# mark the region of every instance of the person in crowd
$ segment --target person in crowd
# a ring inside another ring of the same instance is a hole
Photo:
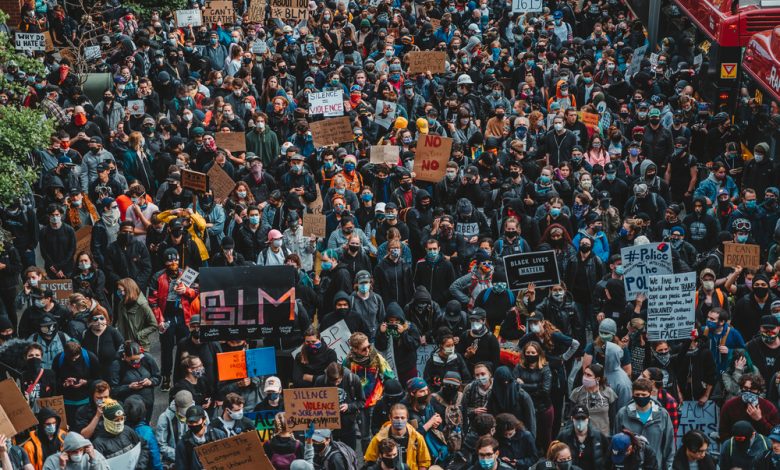
[[[66,434],[63,440],[62,450],[48,457],[45,461],[43,466],[43,470],[54,470],[58,469],[75,470],[110,470],[111,468],[103,454],[93,446],[92,442],[76,432],[72,431]]]
[[[187,430],[177,443],[175,454],[175,464],[177,468],[189,468],[200,470],[204,468],[199,459],[195,451],[195,447],[210,442],[216,441],[227,437],[223,431],[215,428],[212,424],[207,423],[207,415],[205,410],[196,404],[187,409],[186,416]]]
[[[150,460],[149,467],[154,470],[163,470],[159,446],[154,435],[154,431],[145,418],[147,414],[146,408],[142,399],[137,396],[130,396],[124,403],[124,407],[126,414],[126,426],[128,426],[137,433],[139,437],[145,444],[149,451]]]
[[[154,407],[154,389],[159,386],[160,380],[159,366],[151,355],[145,354],[141,346],[136,342],[128,340],[123,345],[117,359],[112,363],[110,374],[110,382],[114,397],[124,401],[130,397],[137,396],[143,400],[148,413],[146,419],[151,420],[151,411]]]
[[[380,457],[380,441],[389,438],[402,445],[400,455],[405,456],[404,462],[413,470],[428,469],[431,465],[431,455],[423,437],[409,422],[409,413],[406,405],[399,403],[390,408],[390,423],[385,424],[372,438],[365,452],[364,458],[365,462],[370,463],[376,462]]]
[[[124,339],[137,342],[144,350],[151,350],[151,342],[153,334],[157,332],[159,327],[151,307],[146,297],[141,291],[136,282],[130,277],[117,281],[116,295],[119,301],[116,310],[114,325]]]
[[[139,470],[148,467],[150,460],[149,450],[146,442],[139,437],[135,430],[125,425],[126,417],[122,403],[112,399],[106,399],[104,403],[102,423],[97,428],[91,440],[96,450],[101,452],[108,460],[133,451],[136,446],[140,446],[140,452],[136,462],[135,468]]]
[[[36,415],[38,424],[34,430],[30,432],[29,439],[22,447],[35,470],[41,470],[47,458],[61,451],[63,447],[63,442],[66,432],[62,427],[61,418],[55,411],[49,408],[42,407]]]
[[[611,422],[617,412],[617,393],[607,384],[604,373],[604,367],[598,364],[592,364],[588,367],[583,369],[582,376],[582,385],[573,389],[569,398],[575,405],[583,407],[587,412],[589,425],[605,435],[611,435]]]

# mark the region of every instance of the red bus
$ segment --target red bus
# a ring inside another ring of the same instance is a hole
[[[749,80],[746,80],[749,91],[760,103],[769,105],[775,112],[780,104],[780,25],[775,28],[755,34],[750,40],[745,51],[742,63],[742,69]]]

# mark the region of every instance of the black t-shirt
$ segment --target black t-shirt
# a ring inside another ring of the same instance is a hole
[[[389,435],[395,442],[398,447],[398,453],[399,461],[404,462],[406,461],[406,455],[409,444],[409,436],[408,432],[401,436],[394,436],[391,432]]]
[[[575,464],[584,470],[596,470],[595,466],[592,442],[592,439],[588,438],[583,442],[579,442],[576,438],[574,448],[571,449],[573,460]]]

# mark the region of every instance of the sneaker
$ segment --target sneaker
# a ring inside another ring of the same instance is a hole
[[[170,391],[171,387],[170,377],[163,377],[160,387],[161,391],[166,392]]]

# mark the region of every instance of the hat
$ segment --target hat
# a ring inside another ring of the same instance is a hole
[[[670,233],[674,233],[677,232],[681,235],[685,236],[686,234],[685,230],[683,226],[678,225],[671,228]]]
[[[778,320],[775,316],[770,314],[771,315],[764,315],[761,317],[761,321],[760,326],[763,327],[772,327],[772,328],[780,326],[780,320]]]
[[[181,173],[177,172],[172,172],[174,173],[169,174],[166,178],[167,181],[173,183],[180,182],[181,180]]]
[[[367,19],[363,19],[364,20],[361,20],[360,25],[361,29],[363,27],[370,27],[371,25],[370,21]]]
[[[63,440],[63,448],[62,448],[64,452],[70,452],[78,450],[86,447],[92,445],[92,443],[81,435],[79,433],[71,431],[66,434]]]
[[[187,390],[181,390],[175,394],[174,398],[174,402],[177,413],[181,416],[185,416],[188,409],[194,405],[193,397],[191,392]]]
[[[389,68],[390,73],[395,72],[399,72],[401,71],[401,67],[400,64],[391,64]]]
[[[528,321],[537,321],[541,322],[544,321],[544,317],[542,313],[537,311],[531,312],[528,318]]]
[[[189,323],[191,325],[195,324],[199,325],[201,322],[201,316],[198,314],[196,314],[191,316]]]
[[[469,313],[468,318],[470,320],[476,319],[478,320],[485,319],[486,317],[486,310],[480,307],[476,307]]]
[[[62,164],[69,165],[73,163],[71,158],[66,155],[63,155],[58,158],[58,164]]]
[[[761,152],[765,154],[769,152],[770,148],[768,144],[764,142],[763,142],[756,144],[754,147],[754,152]]]
[[[449,385],[459,387],[462,382],[461,377],[459,373],[454,371],[447,371],[442,381],[442,385]]]
[[[318,429],[313,432],[312,439],[313,442],[322,443],[327,439],[331,439],[332,433],[330,429]]]
[[[164,251],[163,258],[164,262],[168,262],[177,261],[179,260],[179,255],[176,249],[171,247],[172,248],[168,248]]]
[[[423,134],[428,134],[429,132],[429,127],[427,119],[421,117],[417,119],[416,124],[419,131]]]
[[[94,143],[101,144],[102,146],[103,141],[101,137],[99,136],[94,136],[90,138],[90,143]]]
[[[470,76],[466,74],[463,74],[458,77],[457,81],[457,85],[467,85],[473,84],[473,82]]]
[[[358,271],[355,277],[355,282],[358,283],[364,282],[371,281],[371,275],[368,271],[364,270],[360,270],[362,271]]]
[[[293,32],[293,30],[291,26],[289,25],[285,25],[283,28],[283,32],[285,33],[289,33]]]
[[[186,421],[189,423],[194,423],[202,419],[206,419],[207,416],[205,411],[200,405],[194,405],[187,409],[186,414]]]
[[[649,111],[649,117],[660,117],[661,113],[659,109],[658,108],[654,108]]]
[[[780,307],[780,300],[774,300],[770,305],[770,310],[776,307]]]
[[[393,202],[389,202],[385,204],[385,211],[396,210],[398,210],[398,206]]]
[[[561,19],[563,18],[563,14],[561,10],[555,10],[553,14],[553,18],[556,19]]]
[[[632,444],[631,438],[626,433],[619,433],[613,436],[610,446],[612,463],[621,464],[625,459],[627,450]]]
[[[266,379],[263,389],[264,393],[281,393],[282,389],[282,385],[280,379],[275,376],[271,376]]]
[[[104,418],[113,421],[120,417],[124,417],[125,415],[124,410],[120,402],[109,398],[109,399],[104,400],[103,415]]]
[[[47,313],[42,318],[40,322],[40,326],[47,326],[57,324],[57,321],[52,315]]]
[[[595,212],[590,212],[585,216],[585,221],[586,225],[588,225],[592,224],[601,220],[601,219],[600,215]]]
[[[616,173],[617,171],[617,167],[615,163],[611,162],[609,162],[604,166],[605,173],[611,173],[609,174]]]
[[[232,249],[235,247],[235,243],[233,238],[227,236],[222,239],[222,240],[220,244],[221,248],[225,250]]]
[[[461,305],[459,301],[453,299],[449,301],[446,305],[444,315],[445,313],[445,317],[452,319],[461,318]]]
[[[282,238],[282,234],[279,230],[273,229],[269,231],[267,238],[268,242],[270,242],[273,240]]]
[[[600,332],[608,333],[616,336],[617,332],[617,327],[616,323],[613,319],[609,318],[604,318],[598,326],[599,333]]]
[[[155,124],[155,120],[154,119],[150,117],[143,118],[142,125],[152,124],[153,125]]]
[[[292,160],[301,161],[305,160],[304,157],[299,153],[295,153],[297,154],[292,155],[290,159]]]
[[[780,442],[780,426],[775,426],[771,431],[768,437],[770,439],[777,442]]]
[[[387,204],[379,202],[381,203],[377,203],[375,207],[375,213],[379,212],[384,213],[386,209],[386,205]]]
[[[192,129],[192,136],[195,137],[203,136],[205,134],[205,130],[201,127],[196,127]]]
[[[586,406],[580,405],[576,405],[578,406],[575,406],[571,415],[574,418],[588,418],[589,416],[589,411]]]
[[[413,377],[407,381],[406,386],[407,390],[410,394],[421,390],[428,387],[428,385],[424,379],[420,377]]]

